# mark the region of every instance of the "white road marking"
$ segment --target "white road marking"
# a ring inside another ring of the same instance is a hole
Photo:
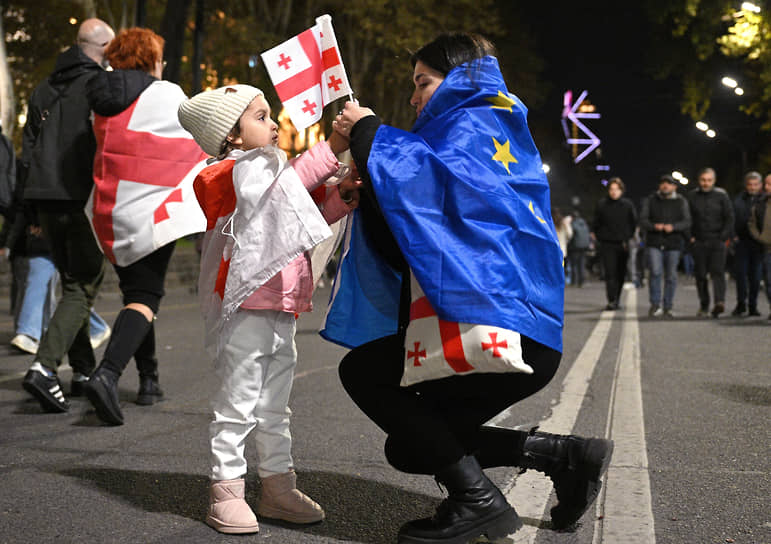
[[[602,352],[611,328],[614,312],[610,311],[603,311],[593,331],[563,381],[562,393],[557,404],[553,407],[551,415],[539,424],[544,431],[561,434],[569,434],[572,430],[592,377],[594,370]],[[509,502],[514,505],[521,517],[540,520],[545,518],[545,511],[552,489],[552,481],[542,474],[532,470],[513,479],[503,490]],[[532,544],[536,539],[538,525],[525,524],[523,528],[508,537],[511,542]],[[489,422],[495,424],[510,416],[508,409]]]
[[[606,475],[603,493],[598,499],[593,544],[632,542],[639,544],[655,544],[655,537],[647,453],[645,438],[640,368],[641,363],[639,325],[636,314],[636,290],[629,290],[627,294],[626,313],[622,330],[613,387],[611,394],[607,436],[614,441],[615,447],[610,466]]]

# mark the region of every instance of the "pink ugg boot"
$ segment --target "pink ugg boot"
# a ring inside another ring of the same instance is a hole
[[[243,478],[230,480],[212,480],[210,484],[210,502],[206,520],[207,524],[222,533],[234,534],[249,533],[255,533],[260,530],[254,513],[244,499],[245,495],[245,483]]]
[[[318,504],[296,488],[296,473],[291,469],[289,472],[268,477],[262,479],[262,492],[257,511],[259,515],[268,518],[278,519],[297,524],[309,524],[322,521],[325,517],[324,511]]]

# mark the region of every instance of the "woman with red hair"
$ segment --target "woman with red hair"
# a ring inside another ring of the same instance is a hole
[[[118,380],[133,355],[136,361],[140,383],[137,404],[150,405],[164,396],[159,386],[155,342],[154,322],[164,290],[164,279],[177,238],[204,230],[206,224],[192,190],[192,182],[198,170],[204,166],[205,154],[178,122],[176,110],[186,96],[179,86],[162,80],[164,39],[149,29],[133,28],[121,31],[105,50],[105,57],[113,70],[100,73],[88,82],[87,96],[94,114],[94,130],[98,144],[94,166],[94,189],[86,208],[99,244],[116,271],[124,305],[113,324],[113,333],[100,364],[85,386],[85,391],[99,418],[108,424],[119,425],[124,422],[118,397]]]

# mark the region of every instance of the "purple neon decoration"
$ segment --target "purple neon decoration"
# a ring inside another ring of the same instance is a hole
[[[599,113],[581,112],[577,111],[581,104],[588,94],[586,90],[582,91],[576,101],[571,104],[572,98],[572,91],[569,90],[564,93],[563,100],[562,125],[566,138],[567,144],[587,144],[587,147],[573,160],[577,164],[600,145],[600,139],[579,120],[581,119],[597,119],[601,117]],[[566,119],[574,123],[584,134],[586,138],[569,138]]]

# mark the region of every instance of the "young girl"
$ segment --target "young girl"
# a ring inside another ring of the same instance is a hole
[[[178,110],[180,122],[215,160],[200,172],[193,186],[208,222],[203,244],[199,290],[207,332],[206,341],[222,383],[213,403],[214,417],[210,427],[212,469],[207,524],[224,533],[257,533],[257,519],[244,498],[246,463],[243,449],[246,437],[254,429],[263,492],[256,512],[261,516],[302,524],[324,520],[324,510],[297,488],[292,458],[288,402],[296,363],[295,314],[310,311],[313,280],[309,250],[332,234],[328,226],[348,213],[359,203],[355,184],[349,178],[335,188],[323,184],[341,168],[334,154],[347,150],[347,140],[337,133],[288,163],[284,152],[277,147],[278,131],[262,91],[247,85],[232,85],[199,94],[183,103]]]

